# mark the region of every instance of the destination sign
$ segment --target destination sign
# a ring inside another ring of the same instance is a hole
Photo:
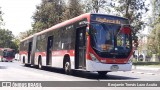
[[[108,15],[92,14],[91,17],[91,22],[96,22],[94,21],[104,23],[119,24],[117,25],[124,24],[129,24],[129,20],[125,18],[116,16]]]
[[[96,21],[101,22],[105,23],[103,22],[107,23],[120,24],[122,23],[118,20],[112,20],[104,18],[97,17],[96,20]]]

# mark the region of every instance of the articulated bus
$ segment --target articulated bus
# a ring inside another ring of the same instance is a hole
[[[47,67],[64,68],[65,74],[70,74],[72,69],[73,70],[78,70],[98,72],[101,75],[106,75],[108,71],[109,72],[114,71],[130,71],[132,66],[132,61],[131,63],[130,58],[132,54],[132,30],[128,19],[116,16],[101,14],[94,14],[86,13],[74,18],[58,24],[47,29],[37,33],[22,40],[20,44],[20,60],[26,65],[35,65],[42,69],[42,67],[47,66]]]
[[[13,61],[15,56],[15,52],[14,49],[6,48],[0,48],[0,61],[4,62],[2,61],[11,62]]]

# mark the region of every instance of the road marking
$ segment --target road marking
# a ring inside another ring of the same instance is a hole
[[[145,74],[152,75],[156,75],[153,73],[147,73]]]
[[[139,74],[144,74],[144,72],[136,72]]]
[[[143,74],[153,75],[157,75],[154,73],[150,73],[138,72],[133,71],[130,73],[134,73]]]

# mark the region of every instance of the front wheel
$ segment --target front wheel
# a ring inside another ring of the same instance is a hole
[[[109,72],[106,71],[98,71],[99,76],[104,76]]]

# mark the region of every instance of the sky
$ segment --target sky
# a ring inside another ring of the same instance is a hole
[[[33,21],[32,17],[34,13],[36,10],[36,5],[39,5],[41,2],[41,0],[0,0],[0,4],[1,10],[3,13],[2,17],[4,21],[5,25],[3,28],[8,29],[16,36],[21,32],[23,32],[27,30],[31,29],[31,24]]]

